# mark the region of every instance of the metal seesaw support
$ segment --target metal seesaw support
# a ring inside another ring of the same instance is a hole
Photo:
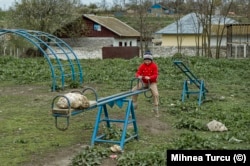
[[[127,99],[127,97],[130,97],[137,94],[144,93],[147,98],[146,93],[148,90],[149,92],[149,88],[137,90],[132,91],[133,83],[133,81],[137,79],[139,84],[140,79],[136,78],[134,78],[131,82],[131,90],[121,93],[109,96],[104,98],[98,99],[98,97],[95,91],[91,88],[88,89],[91,90],[95,93],[96,97],[96,102],[88,108],[84,109],[77,110],[73,110],[71,109],[69,100],[67,99],[68,103],[68,107],[66,115],[59,112],[58,108],[55,108],[54,104],[56,100],[55,99],[59,97],[63,97],[61,95],[54,98],[53,102],[52,103],[52,111],[54,110],[53,116],[55,117],[56,121],[56,126],[58,129],[57,120],[58,117],[66,117],[67,119],[67,124],[65,128],[59,128],[61,130],[65,130],[68,128],[69,124],[69,117],[92,109],[98,107],[98,110],[96,118],[94,130],[92,136],[91,145],[93,145],[97,142],[103,142],[110,143],[119,144],[122,149],[123,149],[125,143],[133,138],[138,139],[138,132],[133,104],[131,99]],[[106,122],[106,126],[109,128],[111,127],[111,123],[124,123],[122,132],[121,139],[116,141],[110,140],[106,140],[105,138],[105,134],[98,135],[99,126],[101,122]],[[124,119],[111,119],[109,118],[108,107],[106,106],[110,106],[112,108],[115,104],[116,105],[120,108],[122,108],[125,104],[125,102],[127,106],[125,111],[125,115]],[[134,134],[128,138],[126,138],[128,124],[132,124],[131,123],[133,124]],[[102,115],[104,115],[104,118],[102,118]]]
[[[205,94],[209,91],[205,88],[205,84],[204,81],[197,78],[189,69],[182,61],[174,61],[174,63],[189,79],[190,80],[185,80],[183,84],[183,88],[181,98],[183,103],[185,99],[185,97],[189,98],[189,95],[192,94],[198,94],[198,101],[199,107],[201,104],[203,99],[205,99]],[[197,86],[199,90],[197,91],[190,91],[188,87],[188,84],[193,84]]]
[[[109,103],[108,103],[98,107],[98,111],[95,124],[94,130],[92,136],[91,145],[93,145],[97,142],[103,142],[110,143],[119,144],[122,149],[124,148],[124,145],[125,143],[133,138],[138,139],[138,132],[134,110],[133,104],[131,99],[127,99],[124,98],[116,100],[116,104],[121,108],[121,106],[122,108],[124,103],[127,103],[127,106],[125,111],[125,115],[124,119],[110,119],[107,107],[107,104],[109,105]],[[111,123],[124,123],[122,133],[120,140],[109,140],[105,139],[105,134],[98,135],[99,126],[101,122],[106,122],[106,126],[109,128],[111,127]],[[128,138],[126,138],[127,131],[127,127],[129,123],[133,123],[133,127],[134,131],[133,135],[132,135]],[[102,115],[104,114],[104,116],[102,119]]]

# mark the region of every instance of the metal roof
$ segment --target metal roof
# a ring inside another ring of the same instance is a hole
[[[97,23],[113,32],[119,36],[122,37],[139,37],[140,35],[140,33],[136,30],[131,27],[118,19],[114,18],[115,17],[99,16],[87,14],[84,14],[83,16],[91,20],[96,23]]]
[[[201,15],[194,13],[190,13],[181,18],[180,19],[179,21],[175,21],[175,22],[171,24],[156,32],[156,34],[175,34],[179,33],[184,34],[197,34],[202,33],[203,30],[201,20],[202,15]],[[217,25],[232,24],[237,23],[235,20],[222,16],[213,15],[211,21],[212,25]],[[177,31],[178,29],[178,33]]]

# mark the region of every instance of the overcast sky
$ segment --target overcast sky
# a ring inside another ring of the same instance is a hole
[[[20,1],[18,0],[0,0],[0,8],[3,10],[7,10],[11,5],[12,7],[15,1]],[[100,0],[82,0],[80,1],[84,4],[88,4],[87,5],[91,2],[92,3],[99,3],[102,1]],[[106,2],[111,4],[113,1],[114,0],[106,0]]]

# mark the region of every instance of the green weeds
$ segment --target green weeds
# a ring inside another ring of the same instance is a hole
[[[192,72],[200,79],[205,80],[205,86],[209,90],[202,105],[198,106],[198,95],[191,95],[181,103],[182,82],[188,78],[173,65],[173,58],[154,58],[159,67],[159,80],[158,84],[160,95],[160,118],[154,119],[150,111],[153,101],[140,94],[138,108],[136,115],[139,134],[139,141],[132,140],[125,145],[124,150],[115,161],[117,165],[154,165],[164,165],[165,159],[165,153],[167,149],[250,149],[249,119],[250,115],[249,83],[250,59],[237,60],[233,59],[212,59],[193,57],[178,57],[183,59]],[[84,86],[89,86],[96,89],[99,97],[103,97],[129,90],[131,85],[130,81],[141,61],[140,57],[129,60],[118,59],[94,60],[81,60],[81,64],[84,71],[84,82],[82,86],[77,82],[69,82],[69,86],[63,91],[51,92],[51,75],[47,62],[42,58],[32,58],[19,59],[8,57],[0,57],[0,64],[0,121],[1,125],[0,132],[0,151],[5,153],[0,153],[1,166],[14,165],[24,165],[39,158],[46,162],[47,155],[59,150],[64,150],[73,145],[90,145],[96,114],[96,109],[70,118],[70,125],[68,130],[64,132],[57,130],[54,125],[54,118],[49,114],[52,100],[56,95],[68,92],[73,88],[80,89]],[[108,159],[110,154],[109,145],[101,144],[93,148],[85,149],[72,160],[72,165],[82,165],[87,162],[101,165],[103,159]],[[229,130],[221,132],[209,132],[205,124],[213,120],[221,121]],[[121,135],[121,128],[113,127],[109,130],[105,125],[102,131],[106,133],[108,139],[118,139]],[[111,114],[117,117],[124,117],[124,111],[112,110]],[[65,118],[59,123],[66,123]]]

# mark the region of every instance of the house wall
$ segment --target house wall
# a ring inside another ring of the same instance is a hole
[[[162,46],[178,47],[176,46],[178,46],[177,42],[177,38],[176,35],[162,35]],[[181,37],[182,41],[181,45],[184,46],[196,46],[197,44],[196,45],[197,36],[193,35],[182,35]],[[200,37],[200,46],[202,42],[201,39],[201,35]]]
[[[114,39],[113,46],[117,46],[115,47],[121,46],[126,47],[133,46],[131,47],[137,46],[137,39],[133,38],[124,38],[120,39],[121,38],[117,39]]]
[[[178,53],[178,49],[177,47],[159,46],[150,46],[149,48],[151,51],[154,57],[171,57],[177,53]],[[182,47],[181,52],[183,55],[188,56],[196,56],[198,51],[196,47]],[[220,52],[220,57],[227,57],[226,47],[221,47]],[[212,48],[212,56],[215,57],[215,52],[216,52],[215,48]],[[200,56],[202,56],[202,50],[200,47],[199,52]],[[203,56],[205,56],[204,54]],[[204,53],[204,50],[203,51]]]
[[[162,38],[162,46],[178,47],[176,46],[178,46],[177,42],[177,38],[176,35],[163,35]],[[196,44],[197,36],[193,35],[182,35],[182,42],[181,46],[188,47],[194,47],[198,44]],[[212,36],[210,41],[212,42],[210,43],[212,47],[215,47],[217,45],[216,41],[217,43],[217,38],[216,36]],[[221,46],[226,46],[227,40],[225,36],[224,35],[221,42]],[[199,44],[201,47],[202,43],[202,38],[200,35],[199,43],[201,44]]]
[[[64,39],[64,41],[70,45],[76,54],[79,59],[103,59],[103,47],[112,47],[112,44],[114,39],[112,38],[80,38],[76,39]],[[155,46],[152,44],[149,49],[150,49],[153,54],[154,57],[168,57],[172,56],[177,53],[178,53],[177,45],[175,46]],[[244,57],[244,50],[239,46],[237,46],[233,45],[232,54],[231,56],[231,53],[227,55],[226,50],[226,46],[221,48],[221,57]],[[196,55],[196,51],[197,51],[195,46],[191,47],[185,46],[187,47],[182,47],[182,53],[189,56],[193,56]],[[121,50],[124,48],[131,48],[129,47],[113,47],[121,52],[125,52]],[[124,54],[125,58],[128,58],[125,56],[131,56],[132,58],[135,54],[132,53],[128,55]],[[247,47],[248,51],[246,53],[246,57],[248,57],[248,59],[250,55],[248,54],[250,49]],[[215,51],[212,51],[212,54],[215,55]],[[172,39],[176,41],[176,37]],[[138,56],[140,54],[140,50],[139,52]],[[200,48],[200,52],[201,54],[201,50]],[[113,58],[115,57],[114,55]],[[124,57],[119,57],[122,58]]]
[[[115,38],[109,37],[102,37],[104,38],[96,37],[86,37],[82,38],[77,38],[73,39],[69,38],[65,38],[63,39],[74,51],[79,59],[102,59],[102,47],[107,47],[112,46],[114,39]]]
[[[137,46],[137,39],[135,38],[127,38],[121,37],[116,34],[110,30],[105,27],[102,26],[94,22],[93,21],[86,18],[83,18],[89,30],[85,35],[87,36],[85,37],[104,37],[113,38],[113,42],[112,45],[115,46]]]
[[[139,47],[135,46],[127,46],[129,47],[121,46],[113,46],[114,41],[115,39],[111,37],[102,37],[104,38],[96,37],[83,37],[85,38],[80,38],[72,39],[68,38],[63,39],[69,46],[73,48],[74,51],[79,59],[96,59],[115,58],[123,58],[127,59],[132,58],[139,55]],[[124,40],[122,41],[126,41],[128,40]],[[60,58],[63,59],[63,57]]]
[[[212,42],[210,43],[212,47],[218,46],[217,45],[217,37],[216,36],[212,36],[210,41]],[[221,46],[226,46],[227,41],[226,37],[222,37],[221,44]]]
[[[83,18],[84,22],[85,20],[85,25],[86,25],[88,30],[87,32],[83,32],[86,37],[108,37],[119,38],[119,36],[113,32],[106,28],[94,22],[93,21],[86,18]]]

